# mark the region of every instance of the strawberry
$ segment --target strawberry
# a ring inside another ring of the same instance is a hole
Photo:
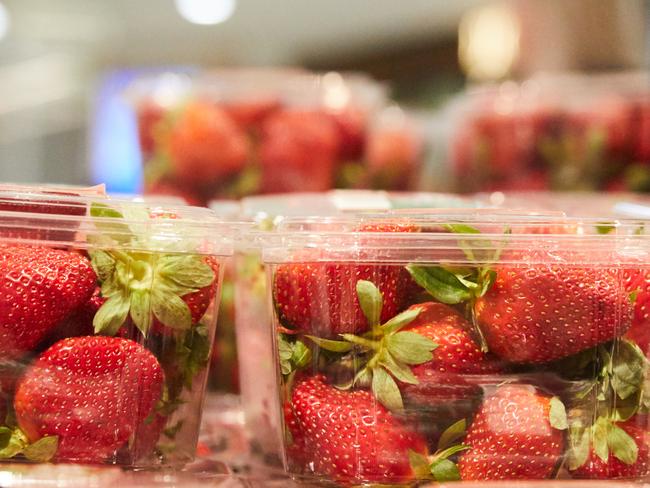
[[[186,330],[197,324],[213,301],[219,281],[219,264],[216,259],[193,253],[151,253],[133,252],[111,249],[92,249],[89,253],[100,284],[102,296],[107,298],[94,316],[93,323],[95,332],[114,336],[126,322],[132,322],[146,337],[153,324],[159,332],[162,325],[169,329]],[[115,219],[115,223],[106,228],[122,231],[117,239],[134,242],[136,246],[141,246],[140,236],[132,233],[130,228],[122,222],[124,215],[112,208],[102,204],[91,206],[91,216]],[[147,212],[147,217],[153,221],[180,217],[164,212]]]
[[[221,105],[224,111],[241,127],[245,130],[258,130],[263,123],[265,119],[280,108],[280,104],[278,100],[270,97],[265,99],[251,100],[224,103]]]
[[[45,341],[48,347],[62,339],[69,337],[73,337],[94,335],[93,322],[94,316],[105,301],[100,292],[100,288],[97,286],[90,299],[77,308],[48,335]]]
[[[432,360],[412,367],[412,371],[419,380],[438,373],[455,373],[465,375],[490,374],[498,373],[501,369],[496,358],[481,351],[471,336],[471,325],[464,317],[451,307],[440,303],[430,302],[412,306],[411,309],[420,309],[419,315],[402,330],[414,332],[431,340],[437,344]]]
[[[362,158],[366,142],[366,131],[367,117],[365,112],[357,108],[349,107],[343,110],[334,112],[330,114],[338,130],[340,142],[338,156],[338,160],[359,160]]]
[[[458,464],[462,480],[546,479],[552,476],[562,455],[564,446],[564,434],[560,429],[566,428],[566,414],[563,407],[557,398],[552,398],[531,386],[521,385],[504,385],[497,388],[495,392],[484,400],[469,429],[464,443],[471,448],[460,456]]]
[[[0,356],[12,359],[32,349],[68,315],[88,300],[95,289],[97,278],[87,258],[78,253],[35,246],[0,246],[0,315],[3,319],[0,329]]]
[[[299,434],[303,441],[308,462],[303,465],[304,470],[340,483],[351,484],[366,482],[407,482],[416,477],[409,462],[409,451],[422,452],[426,450],[425,441],[373,399],[368,391],[341,391],[326,384],[323,376],[319,375],[301,380],[294,387],[291,398],[291,408],[297,425],[291,430],[295,440]]]
[[[368,135],[365,158],[367,167],[373,188],[399,190],[406,190],[410,186],[418,164],[421,152],[421,142],[413,131],[405,128],[383,128],[371,131]]]
[[[402,267],[385,265],[354,263],[316,262],[321,255],[314,253],[306,255],[304,261],[279,266],[274,276],[273,297],[280,321],[284,327],[321,337],[334,337],[341,333],[361,333],[368,329],[368,323],[360,306],[357,294],[356,283],[360,280],[367,280],[376,284],[382,295],[381,321],[387,321],[406,306],[407,293],[413,290],[411,278]],[[355,230],[365,233],[384,233],[419,232],[419,227],[410,223],[382,220],[363,223]],[[369,235],[369,242],[377,238]]]
[[[570,464],[577,456],[574,450],[569,457],[569,468],[572,477],[587,479],[617,479],[621,478],[638,479],[650,475],[650,433],[644,428],[639,426],[636,421],[637,417],[633,417],[627,421],[619,423],[609,422],[598,422],[589,430],[584,431],[583,459],[579,459],[578,463],[583,462],[576,468]],[[604,430],[604,437],[599,437],[598,429]]]
[[[383,306],[381,317],[384,321],[396,315],[403,301],[400,268],[396,266],[373,264],[325,262],[309,261],[278,265],[273,282],[273,296],[280,323],[288,329],[321,337],[334,337],[342,333],[363,333],[370,326],[360,306],[355,287],[358,280],[372,281],[379,289],[383,297]]]
[[[126,442],[150,413],[161,395],[164,376],[160,365],[155,357],[142,346],[128,339],[107,337],[71,337],[58,342],[41,354],[29,368],[18,384],[14,401],[17,422],[20,428],[32,442],[47,436],[58,436],[58,449],[55,456],[58,461],[78,461],[92,463],[101,462],[113,456],[119,447]]]
[[[504,360],[521,363],[538,363],[550,361],[571,355],[624,334],[630,326],[633,312],[629,298],[622,287],[616,270],[603,268],[577,267],[541,263],[533,265],[495,265],[496,280],[487,292],[476,300],[474,308],[476,318],[491,351]],[[539,257],[532,252],[520,258],[539,263]]]
[[[194,186],[205,187],[217,183],[242,171],[248,159],[249,142],[242,130],[235,124],[225,112],[213,104],[201,102],[193,102],[184,107],[180,115],[174,120],[168,136],[168,146],[173,175],[179,182]]]
[[[297,191],[323,191],[331,188],[334,180],[334,166],[339,146],[339,135],[335,124],[326,114],[314,111],[286,110],[271,114],[263,125],[259,151],[260,164],[262,169],[262,188],[265,193],[275,193]]]
[[[624,270],[623,278],[626,291],[634,296],[634,314],[631,327],[626,334],[627,338],[636,342],[646,355],[650,355],[650,271],[642,268],[630,268]]]
[[[164,109],[159,105],[151,101],[146,101],[137,106],[137,111],[138,137],[141,150],[145,156],[152,154],[155,150],[156,146],[156,129],[159,122],[163,120],[164,116]]]
[[[429,302],[412,306],[411,310],[420,309],[419,315],[402,330],[415,333],[432,341],[436,346],[431,360],[411,366],[411,370],[418,382],[417,384],[406,384],[402,386],[402,392],[408,400],[429,405],[443,403],[448,401],[469,399],[480,395],[480,388],[470,380],[473,375],[489,375],[499,373],[502,369],[497,360],[491,354],[482,352],[471,336],[472,327],[463,316],[454,309],[441,303]]]

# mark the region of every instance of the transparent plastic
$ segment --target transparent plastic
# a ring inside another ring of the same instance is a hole
[[[128,467],[179,466],[193,460],[196,448],[210,350],[215,330],[224,257],[233,253],[230,228],[206,209],[133,202],[69,190],[24,188],[19,191],[0,191],[0,458],[5,461],[110,464]]]
[[[240,222],[235,247],[235,313],[241,399],[246,419],[246,429],[257,459],[268,465],[278,465],[281,461],[281,438],[280,415],[277,404],[278,384],[275,375],[271,330],[272,314],[267,298],[266,268],[262,260],[262,250],[266,239],[283,220],[309,215],[329,215],[333,218],[340,218],[346,214],[404,208],[429,207],[474,207],[474,199],[444,194],[429,193],[369,191],[363,190],[336,190],[324,193],[302,193],[266,196],[247,197],[241,200],[239,212],[235,211],[226,203],[216,201],[212,207],[219,213],[234,214],[250,219],[248,223]]]
[[[438,147],[438,164],[448,163],[455,178],[455,189],[462,192],[489,191],[560,190],[650,191],[650,85],[650,73],[642,72],[613,75],[548,75],[537,76],[518,84],[513,82],[474,88],[456,98],[441,114],[442,123],[434,145]]]
[[[276,407],[282,410],[284,466],[295,478],[342,484],[412,484],[418,482],[568,479],[604,479],[647,480],[650,473],[650,443],[646,393],[650,336],[646,306],[650,293],[650,246],[643,221],[567,217],[556,213],[528,215],[522,211],[475,210],[437,212],[433,210],[390,212],[353,218],[286,219],[264,240],[263,257],[268,277],[267,299],[273,309],[276,373],[280,389]]]
[[[385,87],[361,75],[332,73],[318,74],[296,70],[243,70],[203,72],[192,75],[173,73],[139,79],[128,89],[126,95],[136,113],[144,170],[144,193],[179,195],[192,204],[206,205],[214,198],[239,198],[247,195],[307,191],[324,191],[335,187],[407,190],[415,187],[423,153],[423,143],[418,124],[397,107],[388,105]]]

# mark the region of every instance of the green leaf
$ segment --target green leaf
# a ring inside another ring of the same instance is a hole
[[[149,290],[135,290],[131,293],[130,306],[130,315],[135,325],[142,333],[146,337],[152,324],[151,301]]]
[[[402,331],[391,335],[386,338],[386,342],[388,350],[397,360],[407,364],[414,365],[425,363],[433,358],[432,351],[438,346],[432,340],[414,332]]]
[[[95,333],[110,336],[114,336],[118,331],[125,321],[129,312],[130,305],[130,301],[120,294],[117,294],[110,297],[99,309],[95,315],[93,321],[93,325]]]
[[[298,340],[294,343],[293,348],[293,352],[291,358],[292,363],[295,365],[296,369],[300,369],[306,366],[310,362],[312,357],[311,350],[302,342]]]
[[[613,223],[603,222],[604,223],[597,224],[595,227],[598,233],[601,234],[608,234],[612,232],[616,227]]]
[[[430,463],[425,455],[414,451],[409,449],[408,453],[409,461],[412,470],[415,475],[415,479],[429,479],[431,472]]]
[[[461,480],[460,475],[458,468],[455,463],[447,459],[441,459],[431,464],[430,469],[432,474],[435,480],[439,482],[452,481],[457,481]]]
[[[103,282],[109,279],[115,271],[115,259],[107,252],[99,250],[89,251],[91,259],[91,264],[100,282]]]
[[[11,438],[12,434],[12,429],[9,428],[5,426],[0,426],[0,450],[5,448],[8,444]]]
[[[603,462],[607,463],[609,458],[608,438],[609,422],[607,419],[600,417],[592,427],[592,441],[594,452]]]
[[[321,348],[333,352],[340,353],[349,352],[353,348],[353,344],[349,342],[345,341],[339,341],[321,338],[309,335],[304,336],[308,338],[313,342]]]
[[[384,351],[381,355],[380,364],[396,378],[400,381],[411,384],[418,384],[418,380],[414,375],[409,367],[394,359],[389,352]]]
[[[492,270],[487,270],[482,273],[482,278],[480,281],[480,289],[478,292],[477,296],[480,297],[484,296],[494,283],[496,281],[497,275],[496,271]]]
[[[36,462],[47,462],[53,459],[58,449],[58,436],[46,436],[29,445],[24,449],[23,453],[28,460]]]
[[[183,344],[184,350],[189,352],[181,363],[181,370],[183,379],[183,383],[188,390],[192,388],[193,378],[208,366],[210,356],[211,346],[207,327],[199,325],[186,332]]]
[[[6,459],[11,458],[22,452],[29,442],[27,437],[19,428],[15,428],[11,433],[10,437],[8,441],[4,447],[0,451],[0,459]]]
[[[446,459],[458,453],[472,448],[470,446],[462,444],[457,444],[459,445],[454,445],[436,453],[434,457],[436,459]]]
[[[159,258],[156,268],[156,271],[159,276],[171,281],[177,285],[187,290],[185,294],[208,286],[212,284],[215,278],[214,270],[205,262],[203,257],[196,255],[166,255]]]
[[[90,209],[90,216],[109,219],[116,219],[114,220],[96,220],[95,225],[102,233],[119,243],[127,243],[131,241],[133,237],[131,229],[123,221],[123,215],[115,209],[101,203],[92,203]]]
[[[468,288],[462,284],[454,274],[440,267],[424,267],[412,265],[407,265],[407,269],[415,281],[438,301],[451,305],[461,303],[472,298],[472,294]]]
[[[572,425],[570,429],[570,443],[571,447],[568,453],[568,468],[572,471],[577,469],[585,464],[588,458],[590,449],[590,429],[586,429],[581,426],[574,426]]]
[[[406,310],[400,313],[389,320],[380,327],[386,336],[387,335],[397,331],[414,321],[418,317],[422,310],[422,308],[414,307]]]
[[[353,386],[365,387],[369,387],[371,385],[373,377],[371,372],[367,368],[363,368],[356,374],[353,380]]]
[[[638,453],[638,446],[632,437],[624,430],[615,424],[611,424],[607,436],[607,444],[611,453],[622,462],[626,464],[631,465],[637,461]]]
[[[291,373],[293,369],[291,363],[291,359],[293,355],[293,349],[291,344],[284,338],[282,334],[279,334],[278,343],[278,351],[280,362],[281,371],[283,375],[287,375]]]
[[[151,308],[156,318],[164,325],[170,328],[178,330],[184,330],[189,329],[192,325],[192,319],[190,310],[187,304],[177,295],[164,288],[155,287],[151,292]]]
[[[561,400],[557,397],[552,397],[550,401],[550,406],[549,419],[551,426],[558,430],[566,430],[568,427],[567,415],[565,407]]]
[[[164,435],[168,438],[173,440],[181,429],[185,421],[181,420],[176,423],[176,424],[166,428],[163,431]]]
[[[466,419],[462,419],[449,426],[442,434],[438,442],[438,450],[443,450],[453,445],[454,442],[459,439],[465,435],[466,427]]]
[[[355,284],[360,306],[370,326],[378,325],[380,322],[381,311],[383,306],[383,298],[380,291],[372,282],[364,280],[360,280]]]
[[[462,234],[480,234],[480,231],[476,228],[469,225],[456,223],[458,224],[445,224],[443,227],[448,231],[453,233]]]
[[[373,394],[381,404],[389,410],[394,412],[403,410],[403,403],[400,391],[397,385],[391,376],[382,368],[377,368],[373,370],[372,387]]]
[[[611,358],[612,362],[611,375],[611,386],[619,397],[623,400],[641,390],[645,378],[645,374],[647,367],[647,360],[640,348],[630,341],[622,340],[617,345]]]

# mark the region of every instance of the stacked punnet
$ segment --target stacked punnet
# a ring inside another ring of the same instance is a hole
[[[226,231],[206,210],[187,207],[159,207],[99,196],[82,196],[72,191],[28,191],[0,192],[0,450],[1,460],[111,464],[127,466],[181,465],[194,457],[209,355],[215,328],[222,264],[229,247]]]
[[[444,194],[407,192],[403,193],[358,190],[337,190],[324,193],[299,193],[248,197],[241,200],[239,213],[242,219],[249,219],[248,223],[239,223],[240,237],[235,244],[235,295],[237,346],[242,353],[238,355],[238,366],[240,379],[241,403],[246,419],[246,428],[254,459],[277,467],[281,462],[281,417],[277,400],[279,390],[275,370],[272,331],[273,314],[267,297],[266,267],[262,259],[262,252],[267,237],[274,234],[277,226],[285,219],[311,215],[338,216],[358,212],[362,209],[377,211],[385,209],[423,207],[431,208],[472,207],[475,203],[473,199]],[[215,203],[215,210],[222,213],[228,208],[222,202],[221,207]]]
[[[281,386],[279,406],[283,411],[285,468],[294,476],[342,484],[409,484],[417,481],[549,479],[642,479],[650,474],[647,374],[650,339],[647,305],[650,294],[650,251],[643,223],[478,212],[445,214],[426,212],[346,219],[285,220],[264,249],[274,313],[277,372]]]
[[[631,74],[591,76],[539,76],[518,85],[510,82],[469,92],[450,105],[444,119],[453,126],[451,138],[446,131],[438,143],[449,146],[443,161],[450,161],[457,180],[456,190],[463,192],[505,190],[553,190],[650,191],[650,89],[650,76],[647,72]]]
[[[303,191],[324,191],[333,188],[372,188],[404,190],[416,187],[420,165],[424,157],[422,136],[412,120],[395,106],[389,106],[382,86],[362,76],[333,73],[321,75],[289,70],[224,70],[216,72],[195,74],[191,77],[172,73],[138,80],[128,91],[136,113],[144,170],[144,193],[180,195],[193,204],[205,205],[214,198],[239,198],[247,195]]]

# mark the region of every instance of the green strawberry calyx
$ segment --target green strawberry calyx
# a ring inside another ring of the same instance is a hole
[[[599,417],[591,426],[584,426],[579,422],[572,423],[569,432],[569,450],[567,460],[569,470],[573,471],[584,465],[589,458],[590,451],[593,450],[594,454],[606,464],[611,455],[627,465],[634,465],[638,458],[638,446],[633,438],[611,418]]]
[[[416,479],[432,479],[439,482],[452,481],[459,481],[461,477],[456,463],[450,459],[455,455],[472,447],[464,444],[456,444],[456,441],[465,435],[466,431],[466,419],[461,419],[453,424],[444,431],[439,439],[436,452],[431,455],[427,455],[410,450],[409,453],[409,461],[412,469],[415,475]]]
[[[361,308],[370,326],[370,330],[363,335],[341,334],[342,340],[323,339],[313,336],[305,336],[319,347],[328,351],[339,353],[346,353],[354,349],[365,356],[366,360],[353,379],[346,384],[338,386],[342,389],[348,389],[354,386],[369,386],[379,402],[391,411],[401,411],[403,407],[403,400],[396,380],[411,384],[418,384],[418,380],[412,372],[410,366],[425,363],[433,358],[432,352],[437,346],[433,341],[417,333],[401,330],[417,318],[422,309],[416,307],[408,309],[382,324],[379,322],[383,305],[383,298],[377,286],[370,281],[358,280],[356,290]]]
[[[166,327],[179,330],[188,330],[192,325],[192,318],[190,308],[181,297],[211,285],[215,279],[215,272],[205,261],[203,257],[195,254],[173,254],[129,251],[107,248],[89,251],[92,266],[98,276],[102,296],[107,299],[94,317],[93,324],[96,333],[114,336],[129,317],[145,337],[155,318]],[[114,232],[117,241],[124,244],[138,239],[123,222],[118,221],[124,217],[121,213],[102,204],[94,204],[91,208],[91,215],[99,217],[110,217],[116,219],[115,223],[109,221],[101,224],[105,232]]]
[[[413,280],[437,301],[449,305],[466,304],[467,315],[472,318],[473,328],[476,338],[482,352],[488,352],[488,347],[484,335],[474,319],[474,304],[477,299],[485,295],[496,280],[496,272],[490,268],[492,264],[498,261],[505,245],[504,241],[495,242],[463,238],[458,241],[458,245],[470,263],[477,263],[477,265],[467,266],[423,266],[415,264],[408,264],[406,268]],[[480,230],[465,224],[446,224],[443,228],[452,233],[467,235],[480,234]],[[510,229],[505,229],[504,236],[510,235]]]
[[[648,413],[650,402],[647,373],[650,363],[641,350],[635,343],[625,339],[621,339],[607,344],[602,344],[591,350],[594,360],[585,366],[597,372],[595,379],[587,384],[575,397],[572,412],[574,419],[570,422],[568,464],[570,470],[577,469],[587,463],[590,451],[607,464],[610,454],[629,466],[637,462],[638,447],[634,439],[618,424],[628,420],[638,413]],[[585,405],[589,405],[594,412],[587,416],[591,422],[585,424]]]
[[[9,459],[21,455],[28,460],[34,462],[47,462],[52,460],[56,454],[58,447],[58,436],[45,436],[31,443],[23,431],[19,427],[12,428],[5,426],[0,426],[0,459]]]

